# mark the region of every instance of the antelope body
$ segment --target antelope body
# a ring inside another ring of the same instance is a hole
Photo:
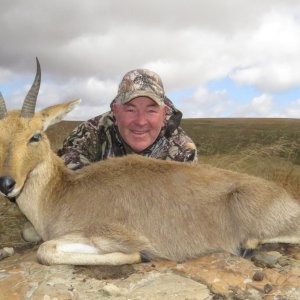
[[[15,197],[20,208],[45,242],[39,246],[38,257],[43,264],[65,264],[84,265],[137,263],[144,259],[163,258],[180,261],[210,252],[224,250],[238,255],[241,246],[254,246],[259,242],[278,241],[300,243],[300,204],[283,189],[271,182],[255,177],[209,166],[165,161],[147,158],[135,155],[98,162],[77,171],[69,170],[58,156],[51,151],[49,142],[44,132],[48,126],[61,120],[79,101],[74,101],[53,106],[36,113],[34,111],[40,80],[40,70],[39,65],[35,81],[25,100],[21,111],[7,111],[2,96],[0,102],[0,193],[9,198]]]

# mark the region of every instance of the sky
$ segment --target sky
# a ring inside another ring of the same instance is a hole
[[[133,0],[34,0],[1,0],[0,21],[0,90],[5,98],[7,109],[20,108],[34,78],[36,69],[35,57],[39,58],[42,70],[42,81],[36,110],[65,101],[81,98],[83,102],[68,116],[68,120],[85,120],[108,111],[110,103],[117,94],[118,85],[125,73],[135,68],[147,68],[159,74],[163,81],[166,94],[183,113],[184,118],[278,117],[283,118],[300,118],[300,0],[153,0],[149,1]]]

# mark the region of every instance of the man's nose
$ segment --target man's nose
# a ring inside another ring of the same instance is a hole
[[[140,126],[146,125],[147,123],[147,121],[146,114],[142,112],[138,112],[136,116],[136,121],[135,119],[136,124],[138,124]]]

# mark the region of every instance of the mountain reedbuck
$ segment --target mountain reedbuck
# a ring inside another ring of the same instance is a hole
[[[242,247],[256,246],[258,242],[300,242],[300,204],[282,188],[271,182],[255,177],[205,165],[173,162],[152,159],[134,155],[98,162],[77,171],[73,171],[65,167],[64,163],[50,148],[49,141],[44,132],[48,126],[61,120],[79,101],[74,101],[49,107],[37,113],[34,113],[41,78],[40,67],[37,60],[37,73],[33,84],[24,101],[22,110],[8,111],[1,95],[0,108],[0,193],[9,198],[15,198],[20,209],[30,221],[44,241],[40,246],[37,254],[40,262],[46,264],[96,265],[101,264],[115,265],[136,263],[154,258],[162,258],[179,261],[196,257],[209,252],[225,250],[237,255]]]

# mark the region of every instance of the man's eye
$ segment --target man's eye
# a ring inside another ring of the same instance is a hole
[[[31,138],[30,137],[29,143],[37,142],[41,140],[41,134],[39,133],[34,134]]]
[[[148,110],[148,113],[154,114],[158,112],[157,110]]]

